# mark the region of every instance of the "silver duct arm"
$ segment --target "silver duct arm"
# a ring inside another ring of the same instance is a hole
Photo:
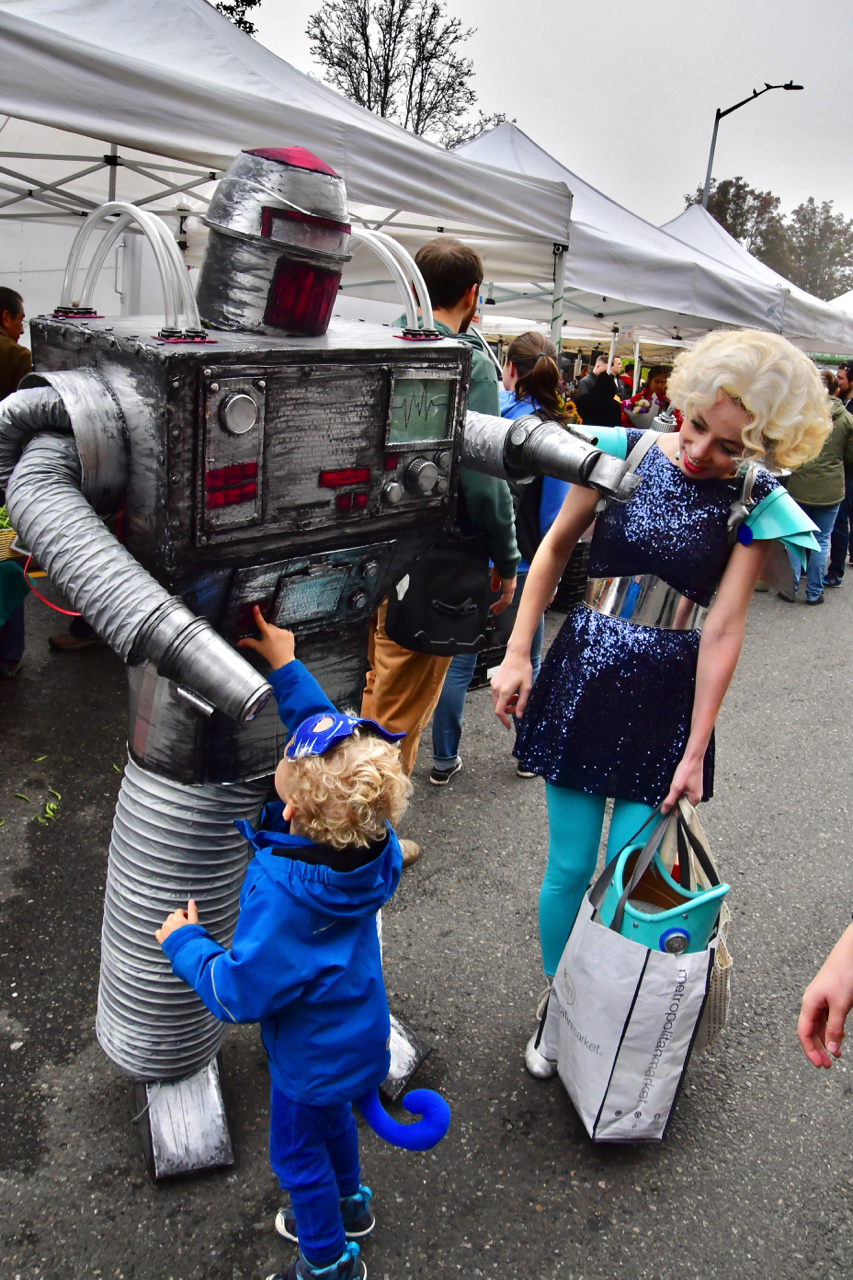
[[[152,660],[162,675],[184,686],[230,717],[240,722],[252,719],[272,693],[270,686],[205,620],[194,615],[181,600],[168,594],[112,535],[81,492],[84,471],[73,435],[43,433],[30,440],[5,486],[7,510],[13,527],[57,586],[122,660],[132,664]],[[27,430],[72,430],[63,401],[55,390],[45,387],[18,394],[26,409],[20,414],[7,408],[0,421],[0,483],[7,479],[9,456]]]
[[[606,496],[620,502],[628,502],[642,479],[627,470],[626,462],[604,453],[583,437],[555,423],[542,421],[533,415],[511,420],[478,413],[468,413],[462,441],[462,466],[508,480],[523,481],[539,476],[549,476],[596,490]]]

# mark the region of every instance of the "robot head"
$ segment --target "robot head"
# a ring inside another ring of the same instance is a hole
[[[314,336],[326,333],[344,265],[348,260],[349,226],[344,182],[327,164],[302,147],[245,150],[235,159],[215,191],[205,222],[211,230],[199,280],[198,303],[203,324],[213,328]]]

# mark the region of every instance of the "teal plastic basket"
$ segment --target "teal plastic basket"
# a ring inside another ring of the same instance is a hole
[[[620,933],[645,947],[675,954],[706,950],[718,921],[722,900],[729,891],[730,885],[722,883],[709,890],[690,891],[675,882],[665,869],[659,855],[655,853],[650,865],[625,905]],[[616,910],[643,846],[637,844],[625,848],[618,858],[617,865],[600,907],[599,917],[602,924],[611,926]]]

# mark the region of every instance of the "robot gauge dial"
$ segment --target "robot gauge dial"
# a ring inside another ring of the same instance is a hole
[[[219,415],[222,426],[230,433],[234,435],[242,435],[249,431],[256,426],[259,420],[259,411],[257,403],[250,395],[242,392],[236,392],[224,398],[219,408]]]

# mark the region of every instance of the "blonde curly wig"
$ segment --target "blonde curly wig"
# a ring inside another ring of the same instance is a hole
[[[713,406],[721,391],[742,406],[752,419],[741,433],[746,456],[765,462],[770,467],[796,468],[818,455],[831,428],[830,408],[826,389],[813,362],[780,335],[748,329],[733,331],[716,330],[709,333],[690,350],[678,354],[666,391],[672,402],[687,419]]]
[[[287,796],[294,809],[292,828],[312,840],[339,849],[362,847],[384,836],[386,823],[396,826],[404,813],[413,786],[404,773],[399,746],[357,728],[351,736],[340,741],[324,754],[286,759],[289,766]]]

